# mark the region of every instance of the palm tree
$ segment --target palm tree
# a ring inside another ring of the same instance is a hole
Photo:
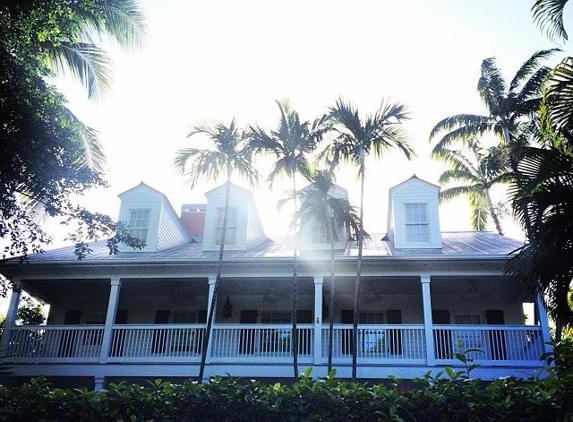
[[[573,57],[566,57],[556,66],[551,75],[549,83],[544,96],[544,105],[546,113],[542,115],[546,118],[546,122],[553,128],[551,129],[559,136],[555,139],[564,145],[567,150],[573,151]]]
[[[442,149],[433,156],[449,164],[449,169],[443,172],[439,179],[440,185],[446,185],[451,182],[458,182],[462,183],[444,190],[440,194],[440,201],[447,201],[466,194],[469,200],[471,211],[471,221],[473,230],[478,231],[487,230],[488,215],[492,220],[498,233],[503,236],[503,232],[498,215],[493,205],[490,192],[494,185],[507,183],[511,180],[504,164],[503,151],[495,146],[487,148],[482,147],[477,140],[471,139],[464,142],[461,149]]]
[[[266,131],[258,127],[254,128],[251,142],[251,146],[254,150],[272,155],[276,158],[273,168],[267,179],[272,187],[274,180],[278,177],[284,175],[291,179],[295,212],[298,207],[296,177],[298,173],[308,178],[310,174],[310,167],[308,157],[315,149],[323,131],[322,126],[323,121],[317,120],[313,123],[306,121],[301,121],[299,114],[295,111],[287,100],[277,101],[280,113],[280,120],[276,130]],[[297,304],[298,288],[298,241],[296,233],[293,239],[294,244],[293,251],[293,291],[292,314],[292,346],[294,379],[298,381],[298,341],[297,318],[298,308]]]
[[[357,109],[352,105],[339,98],[329,113],[334,122],[333,130],[336,135],[332,145],[328,148],[333,159],[333,165],[340,158],[358,166],[360,182],[360,213],[359,217],[357,266],[354,296],[353,334],[352,349],[352,379],[356,380],[358,330],[359,288],[361,274],[364,225],[364,209],[365,156],[371,153],[377,158],[382,156],[388,149],[395,148],[403,152],[408,159],[412,158],[413,152],[407,141],[406,135],[400,125],[403,121],[409,118],[409,114],[403,104],[391,104],[384,100],[378,110],[372,115],[367,115],[364,119],[360,117]]]
[[[573,265],[573,154],[547,144],[545,148],[529,148],[520,163],[515,186],[512,190],[514,211],[522,225],[530,224],[529,241],[507,265],[506,272],[526,285],[529,289],[545,299],[549,311],[556,323],[556,342],[559,342],[563,327],[573,325],[573,308],[569,299]]]
[[[144,43],[146,28],[143,15],[136,1],[132,0],[101,0],[93,7],[85,7],[80,3],[70,2],[66,5],[72,9],[73,22],[68,22],[66,39],[56,38],[47,38],[41,42],[42,47],[46,53],[45,57],[46,65],[53,70],[71,74],[80,80],[87,92],[90,98],[95,98],[110,87],[111,81],[110,76],[112,62],[104,50],[98,46],[94,40],[94,36],[105,37],[115,42],[120,46],[126,48],[139,47]]]
[[[300,228],[311,222],[327,229],[327,237],[330,243],[330,257],[331,265],[329,311],[328,315],[329,323],[328,366],[328,372],[332,371],[333,343],[334,321],[333,313],[334,305],[335,275],[335,244],[338,240],[342,230],[346,228],[346,232],[357,234],[359,229],[359,219],[355,209],[346,198],[340,198],[333,196],[335,187],[332,173],[328,171],[319,171],[314,173],[311,179],[311,184],[300,192],[300,207],[295,216],[296,220],[301,221]]]
[[[533,13],[534,22],[538,24],[541,29],[546,32],[550,40],[556,40],[561,39],[565,41],[568,41],[568,36],[564,26],[563,13],[568,0],[536,0],[531,10]]]
[[[481,66],[481,74],[477,88],[488,113],[484,115],[468,114],[459,114],[444,119],[436,124],[430,134],[430,142],[439,138],[432,151],[433,155],[440,154],[440,150],[448,148],[454,142],[478,138],[492,133],[499,138],[501,144],[508,148],[508,157],[513,171],[515,171],[521,148],[524,146],[519,135],[524,123],[528,123],[538,111],[541,105],[543,90],[551,69],[545,66],[540,66],[540,62],[553,54],[556,49],[538,51],[524,62],[508,85],[497,66],[495,58],[484,59]]]
[[[430,142],[441,136],[433,148],[432,155],[439,155],[453,143],[459,141],[463,142],[468,139],[478,139],[486,135],[493,134],[499,139],[500,147],[505,148],[512,174],[517,174],[519,160],[527,143],[528,138],[522,134],[527,130],[540,109],[542,101],[542,96],[551,68],[540,65],[541,61],[547,58],[557,50],[552,49],[535,52],[529,59],[524,62],[508,85],[497,66],[495,58],[484,59],[481,66],[481,74],[477,87],[480,96],[488,112],[488,115],[463,114],[455,115],[444,119],[435,125],[430,134]]]
[[[249,147],[250,131],[240,129],[233,119],[228,126],[220,123],[209,125],[204,124],[193,127],[187,136],[204,135],[210,140],[213,148],[205,149],[190,147],[184,148],[178,151],[174,162],[176,168],[182,176],[188,179],[191,187],[195,186],[199,179],[216,180],[223,174],[226,179],[225,201],[221,234],[218,264],[214,287],[208,314],[204,339],[202,346],[202,351],[198,382],[202,382],[204,372],[212,325],[213,324],[222,269],[226,235],[231,182],[232,175],[235,171],[253,185],[258,179],[258,174],[252,163],[252,152]]]

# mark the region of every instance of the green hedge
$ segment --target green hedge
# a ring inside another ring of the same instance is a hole
[[[179,385],[160,381],[144,386],[123,383],[109,385],[107,390],[98,392],[81,389],[74,390],[53,388],[43,378],[38,378],[18,388],[0,387],[0,421],[272,421],[524,421],[573,421],[573,384],[571,376],[557,376],[551,371],[549,378],[524,380],[515,378],[501,379],[490,383],[471,379],[463,372],[455,372],[449,368],[440,376],[417,379],[412,388],[393,378],[389,386],[381,385],[370,386],[342,381],[331,376],[325,379],[311,379],[309,373],[298,383],[289,386],[277,384],[269,385],[255,381],[247,382],[230,378],[217,378],[204,385],[189,381]]]

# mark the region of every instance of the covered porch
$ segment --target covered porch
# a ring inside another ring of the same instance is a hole
[[[214,277],[125,277],[54,280],[42,279],[22,281],[21,287],[51,305],[47,326],[14,326],[20,291],[13,293],[6,335],[3,339],[4,363],[11,364],[18,375],[83,376],[95,377],[97,388],[102,388],[106,378],[133,376],[155,378],[170,376],[197,377],[205,333],[205,320],[214,286]],[[366,276],[361,279],[358,342],[358,377],[367,379],[386,378],[392,375],[403,378],[421,377],[428,371],[438,371],[445,366],[462,366],[453,354],[475,348],[469,355],[479,366],[474,375],[487,379],[510,375],[529,376],[542,368],[541,356],[547,351],[545,343],[550,340],[547,321],[542,312],[526,321],[523,304],[536,301],[501,275],[422,275]],[[268,277],[244,277],[222,278],[207,359],[206,376],[223,375],[264,378],[292,376],[292,278],[284,276]],[[326,376],[330,339],[332,335],[332,361],[339,377],[350,377],[352,344],[352,312],[354,277],[336,277],[333,304],[330,300],[330,279],[322,275],[303,274],[299,279],[298,300],[298,352],[300,371],[312,366],[314,376]],[[331,306],[334,326],[331,333],[329,325]]]

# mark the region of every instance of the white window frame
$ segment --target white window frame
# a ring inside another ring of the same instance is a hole
[[[237,239],[237,213],[238,211],[236,207],[229,207],[228,212],[226,229],[225,238],[225,245],[229,245],[231,246],[236,245]],[[221,243],[222,232],[225,208],[220,206],[217,210],[217,216],[215,224],[215,243],[218,247]]]
[[[425,244],[430,242],[430,224],[428,203],[422,202],[410,202],[408,203],[404,203],[404,208],[405,242],[409,244]],[[418,212],[422,210],[425,212]],[[410,208],[413,211],[409,211]]]
[[[150,226],[151,210],[150,208],[139,208],[137,209],[130,209],[129,212],[128,230],[130,235],[143,241],[147,242],[148,235]]]

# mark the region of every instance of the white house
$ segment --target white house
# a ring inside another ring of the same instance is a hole
[[[83,385],[101,388],[109,381],[156,379],[187,379],[198,374],[207,310],[217,268],[225,185],[207,193],[207,204],[186,204],[178,217],[164,194],[142,184],[121,195],[120,219],[129,223],[133,233],[146,239],[147,247],[140,251],[125,249],[110,257],[105,242],[96,242],[89,257],[77,261],[71,246],[31,256],[26,265],[10,260],[1,265],[0,272],[18,287],[12,294],[2,346],[2,363],[19,377],[42,375],[67,385]],[[358,373],[360,379],[411,378],[460,364],[451,353],[472,348],[481,350],[470,354],[479,365],[473,375],[487,379],[510,375],[528,376],[543,368],[540,358],[550,337],[546,314],[532,293],[503,275],[503,266],[520,242],[489,232],[439,232],[438,187],[414,177],[390,189],[387,234],[374,235],[365,245],[360,294]],[[292,376],[291,317],[293,263],[291,246],[266,238],[250,191],[231,184],[229,224],[219,296],[207,359],[206,376],[222,375],[266,379],[283,379]],[[329,336],[328,310],[331,266],[330,251],[312,229],[303,231],[298,265],[298,311],[300,372],[312,366],[314,376],[326,376]],[[343,244],[336,247],[333,345],[333,361],[339,377],[350,377],[353,301],[357,248],[354,240],[342,236]],[[46,326],[14,325],[21,290],[51,306]],[[536,317],[525,319],[524,304],[535,304]],[[346,195],[346,190],[339,188],[336,195]]]

